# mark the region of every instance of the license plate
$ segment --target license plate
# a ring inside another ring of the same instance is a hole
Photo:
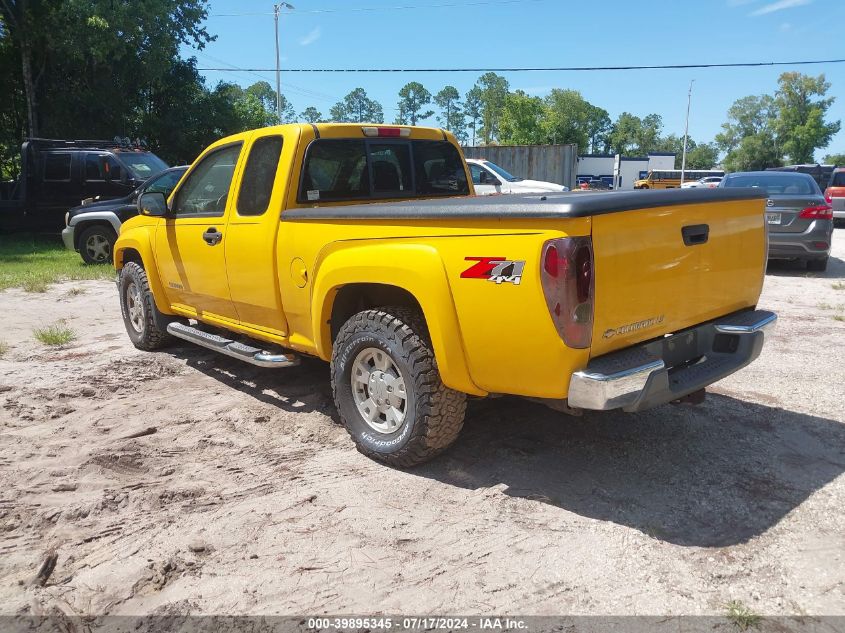
[[[781,224],[781,213],[766,213],[766,219],[768,224]]]

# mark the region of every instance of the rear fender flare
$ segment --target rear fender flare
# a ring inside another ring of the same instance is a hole
[[[458,318],[446,272],[441,257],[433,247],[416,244],[368,244],[356,246],[342,246],[319,256],[311,301],[312,328],[318,355],[325,359],[331,358],[332,344],[330,321],[334,299],[339,289],[348,284],[361,283],[395,286],[411,294],[422,308],[443,383],[452,389],[476,395],[488,395],[472,381],[467,362]]]

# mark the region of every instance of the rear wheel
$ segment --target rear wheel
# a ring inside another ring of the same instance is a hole
[[[810,271],[824,272],[827,268],[829,257],[825,257],[824,259],[814,259],[806,261],[806,268]]]
[[[442,382],[423,320],[417,312],[403,307],[387,307],[359,312],[343,325],[334,343],[331,367],[332,386],[335,403],[342,420],[359,451],[370,457],[394,466],[409,467],[428,461],[449,447],[456,439],[463,424],[466,405],[466,395],[446,387]]]
[[[145,270],[135,262],[128,262],[121,271],[118,284],[119,288],[121,311],[125,326],[130,339],[136,348],[148,351],[158,349],[169,343],[172,337],[166,332],[166,323],[171,319],[160,312],[156,307]]]
[[[116,239],[116,234],[111,228],[101,225],[96,225],[85,229],[81,234],[79,240],[79,251],[82,258],[86,263],[91,264],[108,263],[112,261],[112,252],[114,243]]]

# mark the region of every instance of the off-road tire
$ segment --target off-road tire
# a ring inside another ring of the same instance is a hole
[[[166,324],[173,319],[161,313],[157,308],[150,288],[146,271],[138,264],[134,262],[127,262],[120,273],[118,284],[122,317],[129,337],[135,347],[142,350],[151,351],[163,347],[172,341],[172,337],[166,332]],[[140,332],[134,327],[130,318],[130,310],[127,297],[133,284],[140,294],[142,312],[141,319],[142,328]]]
[[[112,262],[114,244],[117,237],[114,231],[109,227],[101,225],[95,225],[87,228],[81,233],[78,242],[80,255],[85,263],[90,264],[105,264]],[[88,252],[86,245],[88,240],[93,236],[99,235],[108,242],[108,256],[104,259],[97,259]]]
[[[360,452],[374,459],[396,467],[411,467],[428,461],[444,451],[456,440],[463,425],[466,407],[466,395],[445,386],[442,382],[424,321],[417,311],[403,307],[381,307],[360,312],[349,319],[341,328],[334,342],[331,366],[332,393],[341,420]],[[352,393],[351,374],[354,360],[360,351],[370,346],[385,351],[403,375],[407,397],[404,424],[392,434],[381,434],[372,430],[359,412]]]
[[[812,259],[806,261],[806,267],[808,271],[821,272],[826,271],[828,263],[829,257],[825,257],[824,259]]]

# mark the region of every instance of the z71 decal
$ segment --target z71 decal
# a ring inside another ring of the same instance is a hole
[[[505,283],[513,283],[515,286],[520,284],[525,264],[525,260],[508,260],[502,257],[466,257],[465,261],[472,261],[477,262],[461,273],[461,278],[465,278],[484,279],[498,284]]]

